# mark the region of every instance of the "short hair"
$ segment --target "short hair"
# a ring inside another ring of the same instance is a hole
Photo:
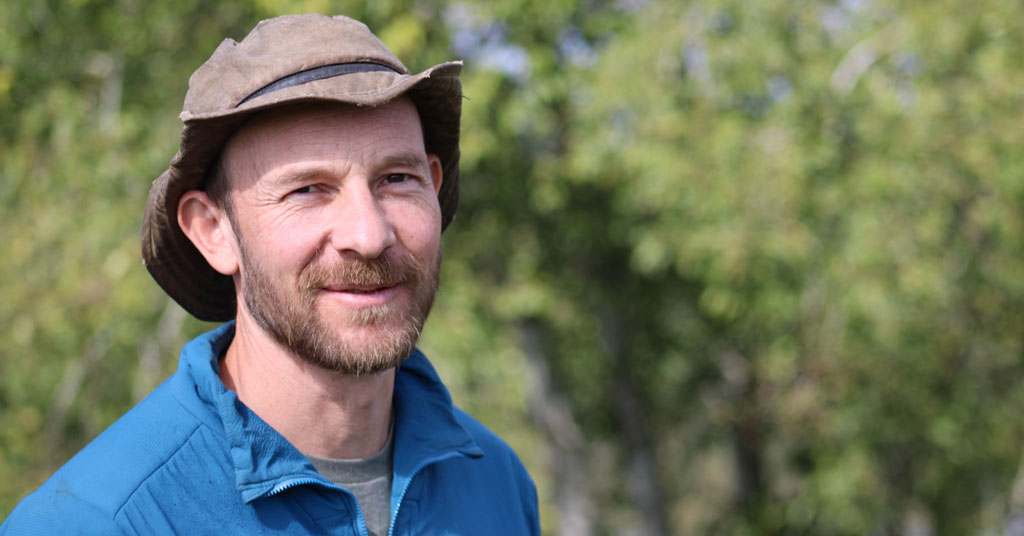
[[[209,169],[204,182],[205,184],[204,189],[209,197],[217,207],[224,209],[228,213],[229,217],[232,216],[232,210],[230,196],[230,189],[225,165],[223,160],[223,151],[219,152]]]

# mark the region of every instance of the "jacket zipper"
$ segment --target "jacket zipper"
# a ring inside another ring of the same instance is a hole
[[[406,494],[413,481],[420,471],[427,466],[436,463],[464,454],[456,452],[449,452],[445,454],[434,458],[430,458],[417,465],[404,485],[393,513],[389,527],[388,536],[394,536],[397,517]]]
[[[351,492],[331,483],[325,482],[320,479],[308,478],[297,478],[280,483],[274,486],[270,491],[265,494],[267,497],[275,495],[294,487],[302,485],[317,485],[329,489],[334,489],[351,495]],[[362,536],[370,536],[366,527],[364,516],[358,501],[353,498],[354,505],[355,504],[358,522],[357,526]]]
[[[313,484],[323,486],[321,487],[343,489],[327,483],[321,480],[307,477],[305,478],[297,478],[276,484],[270,491],[266,492],[264,496],[272,496],[294,487],[301,485]]]
[[[391,518],[388,535],[393,536],[398,514],[405,496],[412,482],[421,470],[429,465],[462,455],[460,452],[449,452],[440,456],[429,458],[417,465],[404,485]],[[308,478],[298,478],[277,484],[265,496],[275,495],[293,487],[301,485],[313,484],[345,492],[348,491],[323,480]],[[359,520],[358,527],[364,536],[368,534],[362,515],[361,509],[356,500],[356,507]]]

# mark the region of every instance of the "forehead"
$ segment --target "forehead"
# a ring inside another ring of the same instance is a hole
[[[248,121],[225,144],[222,154],[223,164],[229,175],[257,175],[269,168],[287,163],[328,159],[361,162],[378,155],[385,156],[390,152],[421,152],[425,155],[421,122],[415,107],[406,96],[375,107],[331,103],[312,103],[293,105],[261,113]]]

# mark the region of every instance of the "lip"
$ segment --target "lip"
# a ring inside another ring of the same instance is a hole
[[[325,287],[320,291],[333,300],[341,301],[350,306],[359,307],[366,307],[382,305],[389,303],[396,297],[400,288],[401,284],[397,284],[385,287],[367,286],[359,286],[359,285],[340,287]]]

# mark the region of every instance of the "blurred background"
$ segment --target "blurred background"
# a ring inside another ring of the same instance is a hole
[[[183,342],[212,327],[190,318],[160,290],[140,263],[139,232],[148,187],[176,152],[187,79],[225,36],[240,40],[261,19],[296,11],[346,14],[364,21],[415,71],[452,58],[464,59],[463,200],[456,221],[445,234],[442,290],[421,342],[460,404],[504,437],[520,454],[539,485],[544,534],[560,535],[964,535],[1024,534],[1024,198],[1024,5],[1017,0],[939,1],[857,0],[509,0],[481,2],[281,0],[148,2],[143,0],[12,0],[0,8],[0,518],[70,456],[174,371]]]

